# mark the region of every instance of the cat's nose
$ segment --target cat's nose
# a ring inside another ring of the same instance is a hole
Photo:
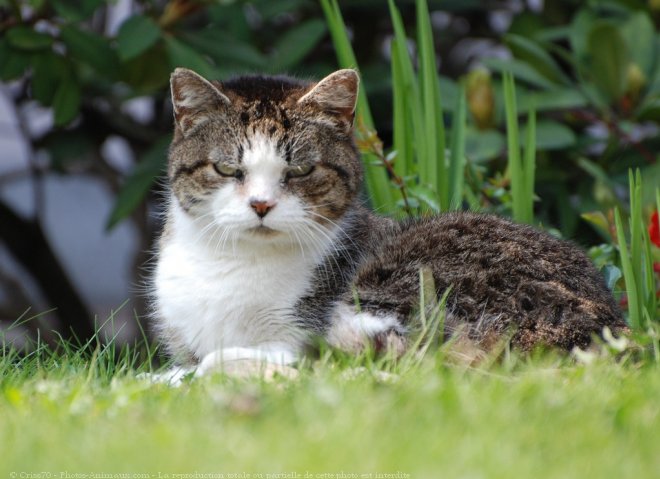
[[[271,209],[275,206],[276,202],[257,199],[250,199],[250,205],[259,217],[262,218],[266,216]]]

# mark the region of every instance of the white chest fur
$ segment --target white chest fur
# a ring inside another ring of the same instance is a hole
[[[186,220],[184,212],[178,211],[175,215],[173,233],[164,242],[156,269],[155,284],[156,308],[161,327],[171,334],[199,359],[218,349],[241,347],[250,348],[280,348],[296,353],[307,338],[304,330],[294,322],[293,308],[299,299],[309,290],[317,258],[310,254],[302,255],[299,247],[283,245],[272,246],[255,243],[243,244],[227,241],[220,249],[201,238],[191,220]]]

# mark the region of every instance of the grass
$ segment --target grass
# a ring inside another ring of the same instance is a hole
[[[139,361],[131,354],[120,355],[108,348],[89,359],[70,352],[34,355],[23,360],[7,355],[0,363],[0,418],[1,477],[66,478],[61,472],[88,474],[142,474],[150,478],[175,478],[174,474],[214,473],[229,477],[233,473],[263,474],[298,473],[287,477],[339,477],[343,474],[407,474],[411,477],[637,477],[656,477],[660,466],[657,444],[660,435],[660,376],[657,361],[628,355],[615,359],[606,353],[587,365],[546,353],[528,359],[506,354],[501,361],[475,368],[448,360],[446,348],[430,352],[424,359],[404,366],[328,355],[302,369],[298,379],[269,382],[231,379],[220,375],[202,378],[174,388],[136,378]],[[383,370],[397,374],[383,379]],[[51,473],[47,476],[21,475]]]
[[[420,359],[409,356],[402,362],[374,361],[372,357],[349,358],[331,354],[303,366],[297,379],[265,382],[258,379],[238,380],[219,375],[201,378],[173,388],[137,377],[148,368],[153,351],[141,356],[140,350],[117,350],[112,342],[88,356],[66,346],[55,353],[44,347],[25,357],[0,349],[0,476],[15,479],[212,479],[227,477],[341,478],[430,477],[510,478],[657,477],[660,466],[657,445],[660,435],[660,351],[651,246],[642,222],[640,176],[631,178],[630,248],[620,213],[616,214],[617,239],[630,309],[630,323],[647,348],[614,354],[604,345],[598,354],[581,354],[578,360],[546,353],[523,358],[505,349],[500,357],[473,367],[452,359],[450,346],[436,348],[431,338],[443,330],[440,315],[433,314],[426,325],[426,310],[435,311],[435,304],[420,297],[420,315],[430,336],[420,335],[419,348],[428,353]],[[448,156],[426,1],[417,0],[420,70],[416,76],[407,47],[407,38],[394,1],[389,3],[395,32],[392,48],[394,148],[386,155],[375,133],[364,91],[360,96],[357,118],[358,142],[366,146],[367,184],[375,207],[390,214],[404,207],[409,214],[411,199],[417,200],[420,213],[460,208],[470,189],[464,181],[466,109],[464,91],[460,89],[453,114]],[[534,223],[535,113],[530,111],[522,156],[513,77],[505,76],[505,101],[509,149],[507,168],[511,186],[512,217],[521,222]],[[342,67],[357,67],[336,0],[321,0]],[[420,270],[420,292],[434,291]]]

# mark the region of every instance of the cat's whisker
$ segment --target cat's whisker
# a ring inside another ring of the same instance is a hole
[[[329,244],[326,242],[322,242],[320,238],[312,233],[309,229],[301,229],[301,233],[309,239],[309,243],[316,253],[317,257],[321,259],[317,264],[317,268],[322,269],[325,276],[325,280],[328,281],[331,276],[331,272],[327,263],[324,259],[331,257],[336,248],[333,244]]]
[[[331,220],[325,216],[315,211],[310,208],[306,208],[304,211],[327,222],[334,226],[341,235],[346,239],[351,242],[352,245],[357,248],[358,247],[352,239],[346,232],[344,228],[339,224]]]
[[[323,226],[312,220],[306,219],[304,224],[309,227],[313,229],[322,235],[334,249],[334,250],[338,255],[343,256],[345,252],[345,248],[343,246],[341,249],[337,246],[337,242]],[[339,233],[344,231],[339,228]]]
[[[236,247],[237,239],[236,228],[232,228],[230,234],[232,241],[232,251],[234,256],[236,256],[237,252]]]
[[[296,230],[292,229],[289,233],[291,235],[292,233],[294,237],[298,244],[300,248],[301,253],[303,260],[307,259],[305,257],[305,253],[303,244]]]
[[[208,233],[213,229],[219,227],[215,221],[210,221],[205,225],[203,226],[194,240],[193,245],[198,244],[202,239],[206,237],[206,247],[209,247],[210,244],[217,231],[213,231],[213,232],[209,237]],[[213,217],[214,213],[215,212],[211,211],[204,214],[193,219],[192,223],[196,225],[198,223],[209,218],[209,217]]]
[[[324,237],[331,250],[331,253],[325,255],[326,261],[327,263],[323,265],[327,272],[330,267],[329,261],[335,264],[332,273],[338,274],[343,278],[345,278],[344,274],[344,270],[338,262],[337,257],[342,257],[349,261],[351,260],[344,249],[337,246],[337,245],[329,235],[320,225],[313,221],[308,220],[305,224],[316,231]],[[307,231],[312,237],[311,231]],[[329,271],[327,275],[330,275]]]
[[[227,233],[225,238],[223,242],[222,249],[224,251],[226,251],[227,245],[229,243],[231,243],[231,247],[233,255],[235,256],[236,254],[235,241],[234,228],[232,227],[227,227]]]
[[[225,251],[226,243],[231,233],[231,227],[229,226],[225,226],[223,230],[222,234],[220,238],[216,244],[215,252],[216,254],[220,251]]]
[[[213,242],[216,236],[221,229],[221,227],[215,223],[211,223],[201,231],[198,237],[195,241],[196,244],[203,236],[207,236],[207,239],[205,245],[208,249]],[[206,234],[210,231],[212,231],[211,235]]]

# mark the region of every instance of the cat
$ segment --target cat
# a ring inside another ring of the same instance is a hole
[[[576,246],[538,230],[494,215],[460,212],[400,221],[377,215],[365,207],[361,190],[363,175],[361,160],[352,136],[359,78],[351,69],[338,70],[315,84],[286,77],[250,76],[212,83],[192,71],[178,67],[170,78],[175,127],[168,162],[169,196],[154,278],[153,305],[156,329],[167,350],[179,362],[207,369],[227,360],[254,359],[283,364],[295,363],[315,338],[323,338],[329,345],[354,353],[368,346],[400,354],[407,349],[420,294],[420,270],[430,277],[438,295],[447,291],[445,337],[460,334],[486,349],[504,338],[524,352],[541,345],[567,350],[585,346],[606,327],[618,333],[627,329],[621,313],[599,272]]]

